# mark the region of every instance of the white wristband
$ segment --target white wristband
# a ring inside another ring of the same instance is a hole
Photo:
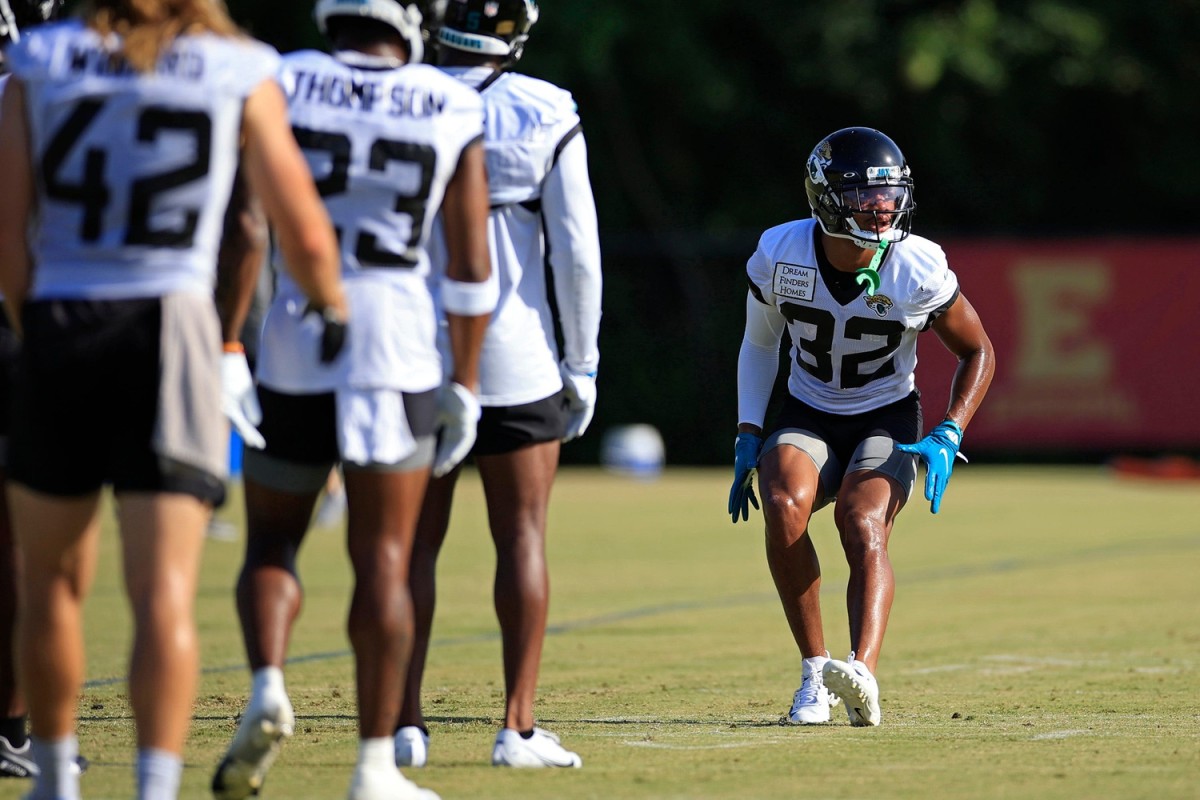
[[[498,280],[491,278],[482,282],[459,282],[444,276],[441,282],[440,289],[442,305],[446,312],[463,316],[478,316],[491,313],[496,307],[499,297],[499,287]]]

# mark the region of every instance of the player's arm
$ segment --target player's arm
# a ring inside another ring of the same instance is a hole
[[[950,399],[945,418],[965,430],[979,406],[991,383],[995,369],[995,353],[991,342],[975,310],[965,296],[960,293],[951,306],[932,323],[932,329],[946,347],[959,360],[951,385]]]
[[[347,310],[346,300],[340,278],[340,264],[336,238],[326,210],[318,194],[307,164],[290,128],[284,96],[278,83],[272,79],[263,82],[246,100],[243,118],[243,165],[251,193],[260,199],[268,219],[275,232],[289,272],[316,309],[330,309],[344,320]]]
[[[222,409],[248,446],[262,449],[266,442],[256,427],[263,418],[243,345],[240,338],[257,286],[258,278],[267,247],[268,233],[266,220],[260,204],[250,191],[240,169],[236,176],[225,218],[222,239],[218,255],[215,297],[221,324],[224,347],[222,359]]]
[[[919,441],[911,444],[896,443],[897,450],[919,456],[926,467],[925,495],[932,513],[937,513],[953,472],[956,458],[966,459],[960,452],[964,430],[976,411],[991,382],[994,371],[994,350],[980,320],[966,297],[960,293],[945,312],[936,318],[931,326],[942,342],[958,358],[958,366],[952,381],[950,402],[944,419]]]
[[[480,354],[489,319],[498,299],[498,282],[492,279],[487,234],[489,199],[482,135],[465,148],[443,199],[442,214],[447,260],[446,272],[439,288],[447,322],[452,360],[449,378],[438,394],[438,444],[432,470],[434,477],[442,477],[455,468],[470,451],[475,442],[481,409],[477,396]]]
[[[762,437],[764,418],[778,369],[779,344],[787,321],[773,304],[765,302],[753,291],[749,291],[746,300],[746,325],[738,360],[738,434],[735,440],[735,475],[729,497],[728,510],[734,523],[739,519],[748,520],[750,505],[759,508],[752,486],[763,442]]]
[[[599,363],[598,339],[601,310],[602,276],[597,214],[588,171],[586,143],[581,133],[576,133],[564,145],[553,168],[549,172],[543,184],[542,199],[550,264],[554,278],[557,303],[562,322],[565,360],[568,368],[581,374],[595,374]]]
[[[746,301],[746,324],[738,360],[737,386],[738,394],[738,431],[744,433],[761,434],[767,407],[779,368],[779,348],[786,320],[776,307],[761,301],[748,291]]]
[[[442,206],[442,215],[447,256],[446,274],[441,288],[443,305],[446,311],[453,363],[449,379],[473,391],[477,390],[480,352],[486,328],[497,299],[498,285],[490,281],[491,267],[487,236],[489,201],[483,142],[481,138],[468,145],[462,153],[456,172],[447,186]]]
[[[13,329],[19,333],[21,329],[20,310],[26,299],[31,281],[32,262],[29,256],[27,237],[27,222],[34,200],[33,194],[34,186],[23,86],[17,78],[13,77],[7,81],[0,106],[0,174],[4,175],[4,190],[0,192],[0,289],[5,299],[4,303]]]
[[[225,218],[222,238],[218,256],[215,298],[221,322],[223,340],[228,350],[238,348],[244,325],[254,298],[269,239],[267,222],[261,203],[250,191],[243,174],[241,170],[237,174]]]
[[[591,424],[597,399],[596,381],[599,359],[598,340],[601,315],[602,275],[597,217],[587,164],[587,149],[582,133],[577,126],[560,145],[556,162],[543,182],[542,197],[543,218],[563,337],[564,353],[560,368],[570,414],[563,439],[569,441],[581,436]]]

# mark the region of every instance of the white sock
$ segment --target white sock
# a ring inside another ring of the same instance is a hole
[[[361,739],[358,758],[358,767],[372,769],[388,768],[395,769],[395,762],[394,739],[390,736],[377,738]]]
[[[138,800],[177,800],[183,765],[181,756],[164,750],[152,748],[139,749],[136,768],[138,793]]]
[[[79,779],[74,766],[78,753],[78,744],[76,735],[72,734],[58,740],[45,740],[31,736],[31,754],[40,771],[33,790],[28,796],[28,800],[80,800]]]
[[[273,666],[259,668],[253,673],[252,686],[252,697],[262,697],[265,692],[286,694],[284,683],[284,675],[281,668]]]

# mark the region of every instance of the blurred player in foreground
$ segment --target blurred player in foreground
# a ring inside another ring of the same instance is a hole
[[[229,438],[222,412],[221,334],[213,297],[218,244],[240,150],[252,188],[262,199],[309,301],[331,314],[344,313],[333,232],[287,124],[274,51],[243,36],[219,5],[203,0],[95,0],[83,18],[35,28],[6,52],[14,76],[5,88],[0,126],[0,161],[7,187],[0,195],[0,281],[10,319],[23,338],[14,398],[9,497],[23,568],[18,650],[30,712],[33,757],[40,772],[31,799],[79,797],[75,711],[83,676],[82,603],[96,566],[102,486],[113,486],[122,538],[125,585],[136,623],[128,689],[136,725],[138,798],[175,798],[197,678],[198,657],[193,608],[201,546],[212,507],[223,500]]]
[[[252,678],[252,692],[240,725],[212,781],[213,794],[224,800],[257,794],[283,740],[294,731],[294,711],[284,686],[283,666],[303,595],[295,564],[318,497],[333,466],[341,463],[348,503],[347,543],[355,579],[347,628],[355,655],[360,748],[349,791],[350,800],[390,800],[437,797],[406,779],[395,765],[393,738],[411,646],[413,622],[407,582],[412,540],[429,475],[446,473],[468,453],[476,433],[479,348],[495,298],[487,252],[487,188],[483,144],[483,104],[476,92],[420,61],[423,47],[418,10],[391,0],[320,0],[315,7],[316,22],[332,44],[332,55],[307,50],[286,55],[281,73],[294,134],[309,160],[317,186],[340,233],[342,270],[355,326],[341,353],[332,348],[320,364],[298,357],[323,341],[296,287],[283,278],[264,322],[257,367],[265,450],[247,450],[244,465],[248,536],[245,562],[237,583],[237,602]],[[453,361],[446,383],[436,345],[437,318],[427,279],[429,260],[424,248],[439,206],[445,221],[448,266],[439,287],[447,314]]]
[[[30,741],[26,733],[27,715],[25,701],[19,689],[16,672],[15,633],[19,560],[10,524],[6,492],[3,488],[6,482],[7,441],[10,421],[12,375],[21,344],[4,314],[0,316],[0,777],[35,777],[38,771],[32,755]],[[0,0],[0,48],[20,40],[22,31],[59,17],[63,0]],[[7,68],[0,55],[0,95],[7,80]],[[77,763],[82,773],[89,762],[82,756],[77,756]]]

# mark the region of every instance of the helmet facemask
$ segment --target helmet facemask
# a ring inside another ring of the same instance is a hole
[[[862,249],[875,250],[885,241],[893,244],[909,236],[915,207],[910,169],[892,141],[875,130],[856,128],[837,132],[818,144],[808,159],[805,182],[806,192],[812,212],[827,235],[852,241]]]

